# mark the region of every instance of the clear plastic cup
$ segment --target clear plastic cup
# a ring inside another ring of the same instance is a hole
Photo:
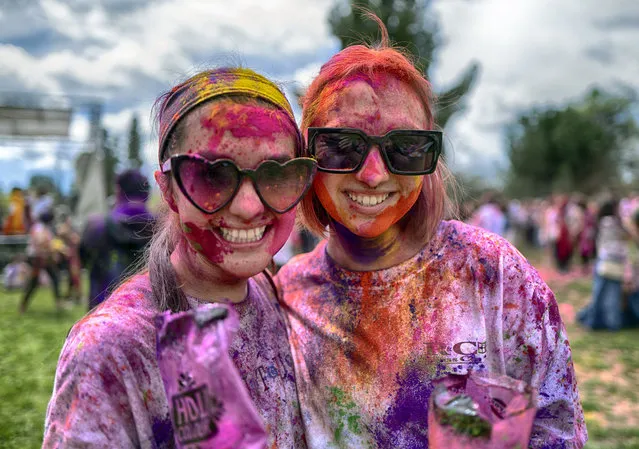
[[[536,412],[534,391],[529,385],[522,381],[507,376],[471,373],[467,375],[451,375],[435,381],[435,388],[431,396],[428,420],[429,426],[429,449],[527,449]]]

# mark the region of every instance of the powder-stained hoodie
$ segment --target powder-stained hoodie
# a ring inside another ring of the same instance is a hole
[[[536,271],[508,241],[492,233],[455,221],[443,221],[430,241],[414,257],[388,269],[358,272],[344,269],[327,255],[325,241],[312,252],[295,258],[280,270],[276,279],[291,326],[291,341],[300,401],[309,448],[428,449],[428,402],[433,389],[433,380],[448,374],[466,374],[471,370],[505,375],[530,383],[537,391],[538,408],[529,448],[562,449],[583,447],[587,437],[567,335],[553,294]]]

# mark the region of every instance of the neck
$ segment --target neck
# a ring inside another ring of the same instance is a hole
[[[175,270],[181,290],[187,295],[208,302],[230,302],[235,303],[242,302],[246,297],[248,290],[248,279],[241,279],[227,275],[217,266],[212,264],[206,260],[198,253],[193,250],[182,238],[171,255],[171,262]]]
[[[340,265],[350,270],[357,271],[374,271],[389,268],[410,259],[422,249],[423,244],[415,241],[407,236],[400,228],[398,224],[394,225],[378,237],[367,238],[356,235],[342,225],[336,222],[332,222],[327,249],[329,255]]]

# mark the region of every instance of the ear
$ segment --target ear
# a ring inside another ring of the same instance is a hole
[[[173,212],[178,213],[178,209],[173,196],[173,191],[171,183],[171,178],[157,169],[154,173],[154,177],[160,189],[161,194],[163,199],[168,205]]]

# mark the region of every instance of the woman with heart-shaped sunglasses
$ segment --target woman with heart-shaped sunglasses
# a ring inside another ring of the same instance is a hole
[[[278,308],[275,289],[266,267],[288,238],[294,226],[296,205],[310,187],[317,166],[313,159],[300,156],[303,142],[290,105],[276,84],[248,69],[221,69],[202,72],[164,94],[156,102],[159,133],[159,166],[155,174],[164,207],[148,250],[146,267],[126,281],[102,304],[74,326],[67,339],[59,361],[52,400],[49,405],[45,427],[45,447],[74,446],[89,442],[96,447],[172,447],[173,439],[170,411],[156,357],[156,331],[153,317],[165,311],[182,312],[210,302],[222,302],[239,314],[239,327],[229,352],[268,431],[268,448],[305,448],[293,368],[284,319]]]

